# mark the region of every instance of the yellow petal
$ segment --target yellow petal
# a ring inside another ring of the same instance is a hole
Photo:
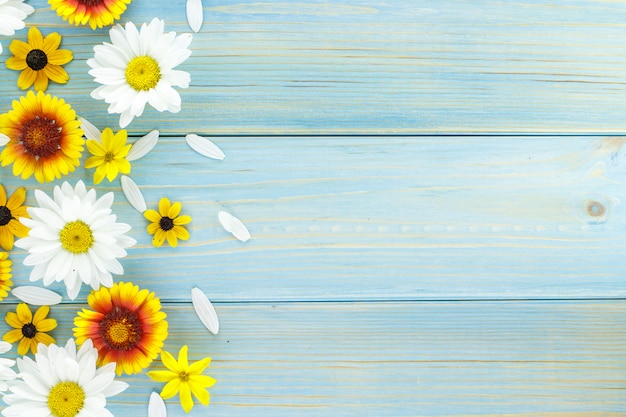
[[[181,384],[180,379],[176,378],[168,382],[163,388],[160,394],[163,399],[167,399],[171,398],[176,395],[180,389]]]
[[[7,202],[6,192],[4,188],[0,183],[0,206],[4,206],[8,203]]]
[[[25,60],[27,55],[32,49],[30,45],[20,40],[16,40],[18,39],[12,41],[9,47],[10,50],[16,57],[21,58]]]
[[[57,322],[55,319],[49,318],[43,320],[36,325],[36,327],[38,332],[48,332],[56,328],[57,326]]]
[[[93,156],[88,158],[85,162],[84,167],[88,169],[97,167],[104,163],[104,158],[101,156]]]
[[[172,230],[177,238],[183,240],[187,240],[191,237],[187,229],[181,226],[174,226]]]
[[[193,394],[200,402],[202,404],[206,406],[209,404],[210,400],[210,395],[208,391],[202,387],[198,385],[191,383],[189,385]]]
[[[185,370],[189,367],[188,362],[188,347],[187,345],[183,345],[179,351],[178,360],[177,362],[180,370]]]
[[[39,322],[46,318],[47,315],[49,314],[50,308],[49,306],[41,306],[41,307],[37,309],[33,318],[33,323],[36,327],[37,326]]]
[[[167,215],[170,219],[174,219],[175,218],[179,215],[182,208],[182,204],[180,202],[176,202],[172,205],[171,205],[167,213]]]
[[[161,247],[163,244],[165,240],[166,236],[165,232],[163,230],[159,229],[160,230],[157,230],[153,237],[152,242],[153,246],[157,247]]]
[[[18,349],[17,350],[19,355],[26,355],[30,349],[31,347],[31,339],[26,338],[22,338],[19,343],[18,345]]]
[[[14,343],[23,338],[23,334],[21,328],[19,329],[13,329],[4,334],[3,339],[5,341],[10,343]]]
[[[26,68],[27,68],[27,64],[25,60],[24,59],[20,57],[12,56],[13,57],[9,57],[6,61],[6,64],[7,68],[14,70],[18,70],[20,71]]]
[[[37,77],[37,73],[30,68],[25,68],[19,75],[17,83],[18,87],[24,90],[30,88],[34,83]]]
[[[178,364],[176,360],[170,353],[166,351],[162,351],[161,354],[161,360],[164,365],[165,366],[170,370],[177,373],[183,370],[178,367]]]
[[[37,28],[37,27],[32,26],[29,30],[28,35],[28,42],[30,46],[34,49],[38,49],[43,50],[44,45],[43,44],[43,37],[41,33]]]
[[[24,187],[19,187],[11,196],[6,203],[6,205],[12,212],[17,209],[23,204],[25,200],[26,190]]]
[[[177,247],[178,242],[177,239],[176,234],[174,230],[167,230],[169,231],[165,232],[166,238],[168,243],[170,247],[174,248]]]
[[[145,218],[151,222],[155,223],[159,223],[161,219],[162,218],[160,214],[155,211],[155,210],[151,209],[147,210],[143,213]]]
[[[198,375],[202,373],[209,365],[211,361],[211,357],[207,357],[193,363],[188,369],[188,373],[192,375]]]
[[[49,64],[40,72],[44,72],[49,79],[57,83],[61,84],[65,84],[69,80],[69,76],[67,72],[61,67],[57,65]]]
[[[200,385],[201,386],[205,388],[209,388],[213,386],[216,382],[216,380],[212,377],[204,375],[191,375],[190,377],[190,381],[194,384]]]
[[[190,412],[194,405],[193,400],[191,396],[191,391],[189,385],[186,383],[182,383],[180,386],[180,399],[181,405],[183,409],[186,413]]]
[[[167,216],[170,208],[170,202],[168,198],[164,197],[160,199],[158,206],[159,212],[161,216]]]
[[[31,323],[32,321],[32,313],[28,306],[24,303],[17,304],[16,311],[19,320],[24,324]]]
[[[57,49],[60,45],[62,37],[59,33],[53,32],[46,36],[43,40],[43,45],[42,50],[48,55]]]
[[[16,329],[20,329],[20,332],[24,324],[19,318],[15,312],[8,312],[5,316],[5,321],[12,327]]]
[[[168,382],[178,377],[178,375],[174,372],[167,370],[164,370],[160,371],[151,371],[147,372],[148,377],[157,382]]]
[[[44,91],[47,89],[49,81],[48,76],[47,76],[45,71],[43,70],[39,70],[41,71],[36,71],[36,76],[35,80],[34,85],[35,90],[40,91]]]
[[[191,217],[187,215],[182,215],[184,216],[179,216],[175,218],[174,217],[173,223],[174,221],[174,225],[184,225],[189,223],[193,220],[192,219]]]
[[[48,54],[48,63],[55,65],[64,65],[70,62],[73,58],[73,53],[69,50],[59,49]]]
[[[86,145],[90,153],[95,156],[99,156],[104,157],[106,153],[106,151],[103,147],[101,143],[96,140],[92,139],[86,141]]]

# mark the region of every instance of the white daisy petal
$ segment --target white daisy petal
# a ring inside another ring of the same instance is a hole
[[[3,146],[7,144],[10,140],[10,139],[7,135],[0,133],[0,146]],[[0,54],[1,52],[1,44],[0,46]]]
[[[9,343],[5,341],[0,341],[0,354],[6,353],[7,352],[11,349],[12,345]]]
[[[138,212],[143,213],[147,208],[146,202],[141,191],[135,182],[129,177],[125,175],[121,175],[121,184],[122,190],[125,196],[129,202]]]
[[[115,379],[115,367],[105,366],[95,370],[98,356],[97,349],[87,342],[82,345],[78,355],[72,338],[64,347],[53,344],[47,346],[39,344],[35,360],[25,357],[16,359],[20,372],[16,380],[10,382],[10,393],[2,398],[8,406],[1,411],[4,416],[30,416],[43,417],[55,415],[49,404],[63,404],[67,407],[77,407],[80,411],[76,416],[112,416],[106,408],[106,397],[121,392],[127,384],[118,385]],[[68,382],[75,384],[71,389],[81,396],[67,398]]]
[[[186,9],[187,17],[189,24],[191,28],[194,32],[198,32],[202,25],[203,19],[203,15],[202,0],[187,0],[186,5]]]
[[[62,300],[62,296],[55,292],[42,287],[32,286],[20,286],[12,289],[11,292],[16,298],[28,304],[35,305],[54,305],[59,304]]]
[[[241,220],[224,211],[220,211],[218,214],[218,218],[224,229],[233,234],[234,237],[243,242],[245,242],[251,238],[250,234],[248,230]]]
[[[151,392],[148,408],[148,417],[167,417],[167,412],[165,404],[161,396],[155,392]]]
[[[154,19],[150,23],[142,25],[139,30],[132,22],[127,22],[125,26],[115,25],[109,32],[111,43],[94,46],[94,57],[86,62],[90,68],[89,73],[100,86],[94,89],[90,94],[94,99],[103,100],[109,104],[108,112],[120,114],[119,123],[122,128],[129,125],[134,118],[142,115],[145,105],[149,104],[159,111],[179,112],[181,108],[180,94],[172,87],[185,88],[189,87],[189,73],[173,69],[186,60],[191,54],[189,47],[192,37],[191,33],[178,35],[174,32],[164,32],[164,20]]]
[[[87,120],[83,118],[79,117],[79,121],[81,122],[81,128],[84,132],[84,136],[88,139],[97,140],[95,141],[101,142],[101,133],[99,129],[98,129],[91,123]]]
[[[23,261],[26,266],[33,266],[30,276],[31,281],[43,280],[44,287],[55,282],[64,281],[70,298],[74,300],[80,291],[83,282],[97,288],[100,284],[99,280],[102,276],[106,285],[111,282],[110,273],[119,274],[124,271],[116,258],[126,257],[125,249],[135,244],[134,239],[125,237],[124,233],[130,229],[129,225],[116,222],[117,218],[112,212],[113,193],[108,193],[98,199],[94,189],[87,190],[83,182],[79,181],[74,188],[66,182],[54,188],[52,199],[38,189],[35,193],[36,198],[42,207],[30,208],[31,216],[26,222],[30,228],[28,236],[15,242],[15,246],[28,250],[29,253]]]
[[[26,17],[34,12],[34,8],[27,4],[23,3],[23,0],[4,0],[0,2],[0,35],[9,36],[13,36],[16,30],[22,29],[25,27],[24,20]],[[2,48],[0,44],[0,53],[2,52]]]
[[[154,130],[149,133],[135,142],[132,146],[126,157],[126,159],[130,162],[141,158],[150,152],[156,145],[158,141],[159,137],[159,130]]]
[[[214,159],[223,160],[225,157],[224,153],[222,152],[220,148],[207,138],[201,137],[195,134],[187,134],[186,137],[186,141],[189,146],[195,151],[204,156]]]
[[[192,302],[194,309],[200,320],[203,324],[211,333],[216,334],[219,332],[219,322],[216,310],[215,309],[210,301],[203,291],[196,287],[191,290]]]

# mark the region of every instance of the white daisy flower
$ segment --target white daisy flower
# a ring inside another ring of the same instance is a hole
[[[15,361],[10,359],[4,358],[0,358],[0,392],[5,392],[8,388],[7,382],[14,379],[18,376],[12,368],[15,364]],[[11,349],[12,345],[5,341],[0,341],[0,354],[3,354],[7,352]]]
[[[131,21],[124,26],[116,25],[110,30],[111,43],[94,46],[95,57],[86,61],[91,68],[89,72],[101,86],[92,91],[91,96],[96,99],[103,100],[109,104],[108,112],[120,114],[119,127],[124,128],[136,117],[142,116],[146,102],[160,112],[167,111],[175,113],[181,111],[181,97],[173,87],[188,88],[190,83],[190,76],[188,72],[173,69],[191,56],[191,51],[188,47],[192,40],[192,34],[182,34],[177,36],[175,32],[164,33],[164,21],[155,18],[148,24],[143,24],[139,31]]]
[[[131,228],[128,224],[116,222],[117,218],[111,212],[111,205],[114,198],[111,192],[97,199],[95,189],[87,190],[83,182],[79,181],[73,189],[67,182],[55,187],[53,199],[40,190],[35,190],[35,197],[40,207],[28,207],[29,218],[19,218],[30,230],[28,236],[17,241],[16,246],[29,251],[29,255],[24,259],[24,264],[33,268],[30,274],[30,281],[43,280],[43,284],[47,286],[54,282],[65,282],[68,295],[72,300],[76,298],[83,282],[96,290],[102,285],[110,288],[113,284],[112,274],[123,274],[123,267],[117,259],[127,256],[126,249],[136,244],[135,240],[125,234]]]
[[[16,30],[24,29],[25,25],[24,20],[26,17],[34,12],[34,8],[28,4],[24,4],[22,0],[0,0],[0,35],[9,36],[13,36]]]
[[[119,394],[127,388],[129,384],[115,380],[115,362],[110,363],[100,368],[96,368],[98,352],[89,338],[77,352],[74,340],[70,338],[64,348],[53,344],[46,346],[40,343],[34,360],[26,356],[16,359],[20,378],[9,383],[9,392],[2,398],[9,406],[2,411],[2,415],[6,417],[36,416],[91,417],[113,417],[106,407],[106,398]]]

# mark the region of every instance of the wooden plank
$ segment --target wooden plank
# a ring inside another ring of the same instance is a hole
[[[221,134],[244,133],[292,134],[383,133],[530,132],[623,133],[624,125],[626,46],[623,23],[626,19],[626,6],[623,2],[579,0],[560,5],[544,0],[521,2],[440,0],[346,1],[270,2],[228,0],[204,4],[205,23],[192,44],[193,56],[180,68],[192,74],[192,87],[182,93],[184,110],[176,116],[149,110],[129,127],[136,133],[158,128],[172,134],[192,132]],[[37,11],[26,23],[65,34],[64,45],[75,52],[75,60],[67,67],[72,79],[68,86],[54,86],[49,90],[64,97],[86,117],[101,125],[115,125],[118,118],[106,115],[106,104],[92,100],[87,93],[97,86],[87,72],[86,60],[93,55],[92,46],[108,40],[108,31],[69,27],[49,9],[45,0],[31,0]],[[184,13],[184,3],[174,2],[133,3],[122,19],[142,23],[155,17],[166,18],[168,31],[189,32]],[[3,112],[18,95],[15,72],[3,69],[0,79],[0,108]],[[7,50],[0,58],[1,68],[9,55]],[[26,30],[15,35],[24,40]]]
[[[181,137],[161,139],[153,152],[133,164],[131,176],[140,185],[151,208],[164,196],[183,203],[184,212],[192,216],[191,240],[174,249],[152,247],[143,216],[132,209],[121,194],[119,181],[99,184],[97,192],[115,191],[114,210],[120,220],[132,225],[138,244],[123,261],[127,273],[122,278],[166,292],[168,300],[189,300],[191,287],[200,284],[217,301],[260,300],[379,300],[626,297],[624,253],[626,222],[620,202],[625,200],[626,155],[622,139],[580,137],[416,138],[360,137],[303,138],[221,137],[212,138],[226,153],[225,161],[209,160],[190,150]],[[218,224],[217,213],[222,209],[245,221],[254,238],[244,244],[235,239]],[[30,270],[22,265],[23,251],[14,251],[16,283],[26,284]],[[27,204],[35,204],[33,196],[35,187],[51,193],[52,185],[42,186],[27,180]],[[2,169],[2,182],[11,190],[25,183]],[[83,177],[90,185],[92,172],[81,168],[69,178],[72,183]]]
[[[191,361],[210,355],[214,359],[207,373],[217,379],[209,408],[196,406],[189,416],[319,416],[331,414],[335,416],[493,416],[497,415],[558,417],[571,416],[615,417],[626,413],[624,375],[626,371],[626,304],[623,300],[606,302],[472,302],[215,304],[222,324],[219,335],[213,336],[203,329],[188,304],[167,304],[164,308],[167,313],[171,332],[165,349],[176,352],[182,344],[189,344]],[[150,392],[161,387],[142,375],[122,378],[132,386],[113,401],[111,409],[115,415],[147,416],[147,401]],[[53,306],[51,315],[59,320],[59,328],[52,334],[60,340],[70,337],[73,317],[80,305]],[[168,400],[169,416],[184,416],[176,400]],[[0,332],[7,328],[3,321]],[[153,369],[160,367],[158,360]]]

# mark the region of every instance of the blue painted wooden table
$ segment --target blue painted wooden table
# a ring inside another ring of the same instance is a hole
[[[153,208],[162,196],[181,202],[192,218],[191,239],[175,248],[153,248],[144,217],[127,204],[118,181],[96,185],[97,193],[115,192],[114,211],[138,243],[124,260],[125,279],[157,292],[171,325],[166,350],[173,351],[188,343],[192,358],[213,357],[208,373],[217,379],[209,407],[196,406],[189,416],[626,416],[626,301],[626,135],[626,3],[610,1],[576,0],[559,5],[543,0],[518,3],[484,0],[382,0],[327,2],[204,0],[204,24],[191,43],[192,57],[179,68],[191,73],[191,88],[181,91],[183,107],[179,115],[148,110],[128,127],[132,140],[156,128],[162,133],[156,149],[132,167],[132,176]],[[94,46],[108,40],[108,31],[70,27],[41,0],[30,0],[36,11],[25,23],[63,34],[63,47],[74,51],[74,60],[65,67],[72,80],[65,86],[51,84],[48,92],[63,97],[96,126],[117,128],[117,116],[107,114],[107,105],[88,96],[97,85],[87,73]],[[139,24],[158,17],[166,20],[166,30],[189,33],[184,2],[143,2],[136,0],[121,19]],[[110,404],[115,416],[147,416],[148,395],[161,386],[141,375],[123,378],[131,387]],[[200,286],[215,304],[222,325],[217,337],[204,331],[190,304],[190,289]],[[18,73],[5,68],[9,38],[4,37],[0,66],[0,112],[6,112],[21,93],[16,85]],[[72,318],[85,303],[89,291],[84,287],[77,299],[51,308],[60,325],[52,334],[60,341],[71,336]],[[227,155],[223,161],[209,160],[191,151],[183,138],[190,132],[210,137]],[[240,243],[220,226],[216,214],[223,209],[245,221],[253,238]],[[33,189],[50,192],[61,180],[45,185],[13,177],[9,166],[0,170],[1,181],[10,192],[22,184],[28,188],[27,204],[34,205]],[[12,250],[15,284],[27,284],[29,269],[21,265],[26,252]],[[67,179],[92,184],[92,171],[81,167]],[[175,399],[166,401],[170,416],[184,415]],[[16,298],[3,300],[1,314],[15,308]],[[26,29],[13,38],[26,39]]]

